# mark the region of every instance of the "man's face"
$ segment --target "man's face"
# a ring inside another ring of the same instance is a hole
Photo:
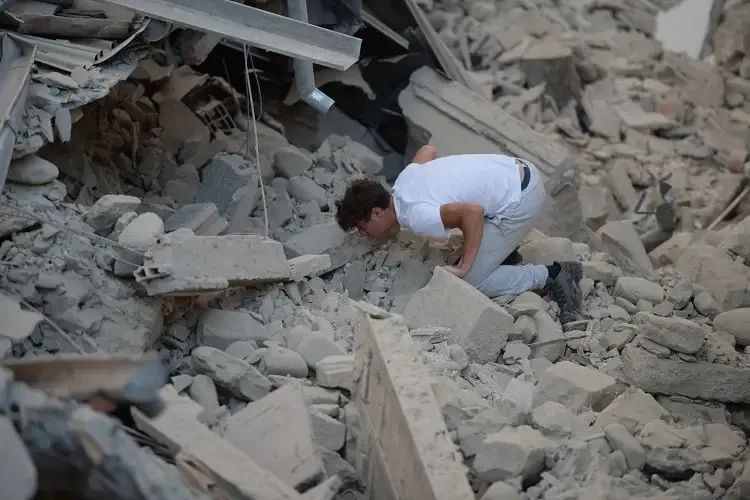
[[[366,221],[359,224],[358,229],[359,233],[364,236],[369,236],[375,238],[383,238],[388,237],[391,233],[393,228],[391,223],[384,210],[380,208],[374,208],[371,212],[370,218]]]

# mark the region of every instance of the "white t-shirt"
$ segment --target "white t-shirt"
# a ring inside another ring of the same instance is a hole
[[[439,158],[424,164],[413,163],[407,166],[397,178],[392,191],[395,211],[400,224],[417,234],[425,237],[444,238],[451,234],[444,226],[440,214],[441,205],[452,203],[477,203],[484,207],[486,217],[491,218],[519,200],[521,193],[521,180],[518,167],[514,157],[488,154],[467,154]]]

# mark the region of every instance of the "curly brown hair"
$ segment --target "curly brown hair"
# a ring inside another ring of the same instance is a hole
[[[371,216],[372,209],[377,208],[386,209],[390,204],[390,193],[383,185],[376,181],[371,179],[362,178],[352,181],[347,188],[342,198],[335,202],[336,210],[336,220],[341,229],[348,232],[357,227],[360,223],[368,221]]]

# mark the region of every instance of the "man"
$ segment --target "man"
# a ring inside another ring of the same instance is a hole
[[[541,214],[546,194],[540,174],[534,165],[522,159],[502,155],[476,154],[450,156],[437,159],[436,149],[424,145],[398,177],[390,194],[377,180],[359,179],[352,182],[342,198],[336,202],[338,224],[345,232],[357,228],[361,233],[378,238],[395,235],[402,225],[422,237],[447,238],[452,228],[460,229],[463,235],[463,255],[457,266],[445,266],[446,270],[463,279],[491,298],[503,295],[517,295],[529,290],[545,289],[560,306],[563,322],[572,319],[581,302],[579,283],[582,277],[582,265],[578,262],[557,262],[550,266],[532,265],[507,265],[506,260],[522,242]]]

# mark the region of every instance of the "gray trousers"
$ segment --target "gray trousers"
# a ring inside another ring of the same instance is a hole
[[[465,280],[490,298],[505,295],[517,295],[532,289],[541,288],[546,284],[548,273],[545,266],[535,265],[501,265],[506,258],[519,246],[527,234],[531,231],[542,212],[546,197],[546,193],[540,173],[534,165],[527,161],[531,175],[528,186],[522,191],[520,199],[501,213],[485,220],[482,241],[477,257]]]

